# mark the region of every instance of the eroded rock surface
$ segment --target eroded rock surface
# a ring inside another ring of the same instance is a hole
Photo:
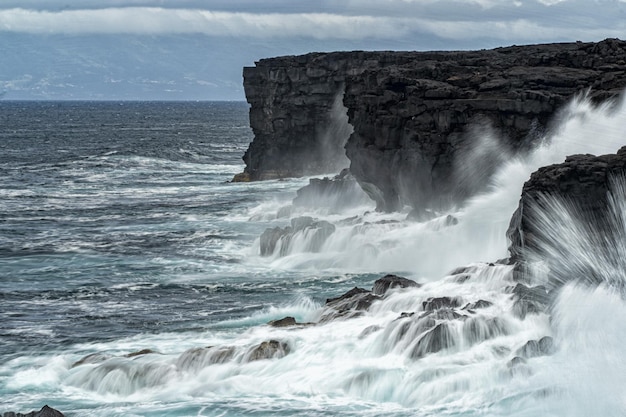
[[[533,274],[533,264],[540,260],[547,268],[546,276],[538,283],[546,286],[550,291],[570,281],[576,281],[590,285],[596,285],[603,282],[620,287],[624,286],[620,263],[624,256],[621,250],[623,225],[621,205],[624,199],[624,176],[626,172],[626,146],[614,154],[597,156],[591,155],[569,155],[563,163],[544,167],[534,172],[524,186],[518,207],[511,220],[507,235],[511,243],[509,249],[512,261],[516,263],[516,280],[525,284]]]
[[[64,417],[64,414],[57,410],[45,405],[38,411],[33,411],[29,413],[25,414],[12,412],[5,412],[2,417]]]
[[[548,129],[556,111],[574,95],[588,88],[593,99],[602,100],[619,94],[626,84],[626,43],[615,38],[596,43],[571,43],[518,46],[479,51],[445,52],[353,52],[318,53],[260,60],[252,67],[244,69],[244,85],[250,108],[250,124],[256,136],[244,157],[248,177],[253,180],[329,172],[343,166],[343,145],[350,162],[350,171],[367,194],[377,202],[378,209],[390,211],[409,205],[420,212],[435,211],[457,204],[483,186],[498,164],[511,153],[523,152]],[[341,114],[347,110],[348,121]]]

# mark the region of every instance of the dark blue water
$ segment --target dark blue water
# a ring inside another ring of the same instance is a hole
[[[137,334],[170,331],[194,331],[216,321],[213,316],[227,311],[227,317],[240,317],[267,304],[266,293],[277,290],[256,288],[253,277],[237,265],[243,261],[236,251],[247,246],[258,236],[258,228],[245,221],[229,221],[229,217],[258,203],[259,193],[253,188],[228,184],[234,173],[242,171],[241,157],[252,137],[247,118],[248,105],[244,103],[1,102],[0,109],[0,294],[2,315],[0,352],[6,359],[20,355],[24,349],[39,352],[83,342],[110,340]]]

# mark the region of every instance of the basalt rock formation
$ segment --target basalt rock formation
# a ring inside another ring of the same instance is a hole
[[[518,207],[511,220],[507,235],[511,243],[509,250],[513,258],[523,258],[525,251],[530,250],[539,250],[535,236],[542,231],[536,229],[536,221],[537,210],[541,210],[547,202],[546,197],[554,197],[575,206],[575,210],[581,221],[588,223],[594,223],[592,227],[599,230],[606,229],[606,225],[601,224],[605,221],[609,208],[609,191],[612,187],[612,180],[626,173],[626,147],[622,147],[616,154],[596,156],[588,154],[568,156],[563,163],[539,168],[524,185],[521,198]]]
[[[25,414],[20,413],[8,412],[3,413],[3,417],[63,417],[64,414],[57,410],[46,405],[40,409],[42,410],[37,411],[33,411],[29,413]]]
[[[614,38],[596,43],[571,43],[517,46],[478,51],[432,52],[350,52],[316,53],[259,60],[255,66],[244,69],[244,84],[247,100],[251,104],[250,121],[255,137],[244,157],[246,163],[245,176],[253,180],[334,172],[347,164],[343,150],[349,159],[351,172],[367,194],[377,202],[377,209],[391,211],[408,205],[417,210],[440,210],[460,202],[483,186],[500,161],[509,154],[526,150],[549,128],[557,110],[574,95],[588,90],[591,97],[599,101],[619,94],[626,85],[626,42]]]
[[[551,289],[576,278],[591,285],[611,279],[611,267],[616,268],[615,284],[623,281],[619,262],[624,258],[620,250],[623,240],[623,214],[624,184],[626,172],[626,147],[622,147],[616,154],[600,155],[569,155],[563,163],[543,167],[536,171],[524,185],[519,205],[511,220],[507,235],[511,243],[509,249],[512,261],[517,263],[518,272],[523,275],[529,262],[540,260],[550,268],[548,283]]]

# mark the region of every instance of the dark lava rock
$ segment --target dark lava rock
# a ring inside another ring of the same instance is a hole
[[[379,326],[377,325],[373,325],[367,327],[360,333],[358,337],[359,339],[363,339],[372,334],[383,329]]]
[[[289,316],[281,319],[273,320],[267,323],[271,326],[274,327],[288,327],[297,325],[296,319],[293,317],[289,317]]]
[[[405,205],[420,210],[438,211],[460,202],[486,185],[487,180],[508,154],[526,152],[549,127],[554,113],[577,93],[589,89],[594,100],[598,101],[618,95],[626,85],[626,42],[614,38],[595,43],[569,43],[517,46],[476,51],[424,52],[348,52],[316,53],[259,60],[254,67],[244,68],[244,87],[250,108],[250,123],[255,137],[243,158],[246,164],[245,171],[251,180],[334,172],[346,166],[345,155],[350,159],[350,170],[365,192],[376,202],[379,210],[395,210]],[[485,131],[496,131],[494,146],[480,147]]]
[[[64,414],[57,410],[52,408],[45,404],[39,411],[33,411],[26,414],[10,412],[5,412],[2,417],[64,417]]]
[[[304,216],[291,219],[291,225],[284,228],[277,227],[265,229],[260,238],[260,252],[262,256],[270,256],[275,252],[277,244],[281,241],[281,247],[280,256],[286,255],[289,251],[291,240],[297,232],[306,232],[312,234],[308,239],[308,245],[305,250],[311,252],[318,252],[323,244],[335,231],[335,226],[327,221],[316,221],[311,217]]]
[[[527,359],[535,357],[544,356],[553,354],[555,350],[554,342],[553,338],[549,336],[546,336],[538,340],[529,340],[526,344],[516,351],[515,355]]]
[[[477,316],[473,316],[465,320],[463,327],[463,334],[466,341],[470,344],[474,344],[503,335],[507,335],[508,331],[503,320],[497,317],[489,317],[489,318]]]
[[[143,349],[138,351],[137,351],[124,355],[124,357],[131,358],[144,355],[151,354],[157,354],[159,353],[151,349]]]
[[[260,239],[260,254],[263,256],[269,256],[273,254],[276,246],[280,238],[288,234],[291,230],[287,228],[283,229],[279,227],[273,228],[268,228],[261,234]]]
[[[439,309],[448,308],[448,309],[460,307],[460,300],[456,298],[452,297],[431,297],[422,303],[423,311],[431,311]]]
[[[515,298],[513,309],[514,314],[523,319],[529,314],[535,314],[547,311],[550,300],[549,294],[544,286],[529,287],[523,284],[517,284],[511,291]]]
[[[333,212],[350,207],[366,204],[371,201],[358,184],[355,178],[350,174],[348,169],[344,169],[336,176],[332,178],[325,177],[321,179],[317,178],[310,179],[308,185],[298,190],[296,198],[292,202],[294,206],[298,207],[317,208],[328,208]]]
[[[401,288],[420,287],[421,285],[414,281],[406,278],[391,274],[389,274],[375,281],[372,291],[375,295],[379,295],[381,296],[385,295],[388,290],[396,288]]]
[[[320,319],[320,323],[328,322],[340,318],[347,318],[359,316],[364,311],[368,310],[374,301],[381,299],[379,296],[372,294],[372,292],[361,288],[355,287],[339,297],[327,299],[325,306]]]
[[[222,364],[231,360],[236,352],[234,347],[227,346],[217,347],[211,346],[209,347],[192,348],[182,353],[178,359],[176,364],[178,368],[185,370],[196,370],[211,365],[218,364]]]
[[[411,358],[418,359],[423,357],[430,353],[435,353],[454,346],[455,344],[452,333],[446,323],[439,323],[431,330],[425,333],[416,344],[410,354]]]
[[[521,365],[526,364],[527,361],[524,358],[517,356],[513,358],[507,363],[507,365],[509,368],[513,368]]]
[[[101,363],[113,357],[113,356],[106,354],[98,353],[94,353],[84,357],[72,364],[71,368],[78,366],[88,364],[96,364]],[[122,357],[131,358],[148,354],[159,353],[150,349],[143,349],[141,350],[124,355]]]
[[[478,301],[471,303],[469,303],[462,308],[464,310],[473,310],[478,309],[487,308],[493,305],[494,304],[490,302],[485,300],[478,300]]]
[[[614,154],[597,156],[591,155],[569,155],[563,163],[544,167],[534,172],[524,185],[518,208],[513,215],[507,234],[511,244],[509,248],[512,262],[517,262],[515,279],[522,282],[528,281],[527,264],[540,259],[549,267],[548,286],[557,288],[566,282],[574,280],[593,285],[606,280],[607,276],[601,276],[591,263],[586,262],[580,254],[571,252],[572,248],[583,248],[587,255],[607,263],[618,262],[612,254],[622,238],[616,230],[623,226],[615,224],[611,206],[611,196],[615,191],[614,182],[623,182],[623,176],[626,171],[626,146]],[[624,281],[620,276],[614,278],[618,283]],[[574,235],[567,233],[572,230],[577,230]],[[560,208],[554,208],[554,204],[559,204]]]
[[[249,362],[266,359],[271,359],[275,358],[278,359],[283,357],[290,353],[290,346],[284,342],[276,340],[268,340],[270,341],[265,341],[255,346],[248,351],[245,356],[244,361]]]
[[[430,317],[431,319],[438,320],[445,320],[449,321],[454,320],[466,320],[468,316],[461,314],[452,308],[442,307],[437,309],[432,310],[428,310],[422,313],[419,317],[420,318]]]
[[[74,367],[86,364],[94,364],[101,363],[112,357],[113,356],[105,354],[99,353],[94,353],[89,355],[88,355],[73,363],[71,367],[74,368]]]

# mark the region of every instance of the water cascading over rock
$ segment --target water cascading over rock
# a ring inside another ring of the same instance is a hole
[[[532,279],[532,266],[543,265],[547,281],[543,283],[553,290],[572,280],[589,285],[607,284],[624,288],[624,267],[626,235],[626,191],[625,187],[626,161],[626,147],[622,147],[616,154],[599,155],[574,155],[567,157],[563,163],[543,167],[534,173],[524,186],[518,208],[512,218],[507,234],[511,242],[510,251],[512,260],[519,263],[519,280]]]

